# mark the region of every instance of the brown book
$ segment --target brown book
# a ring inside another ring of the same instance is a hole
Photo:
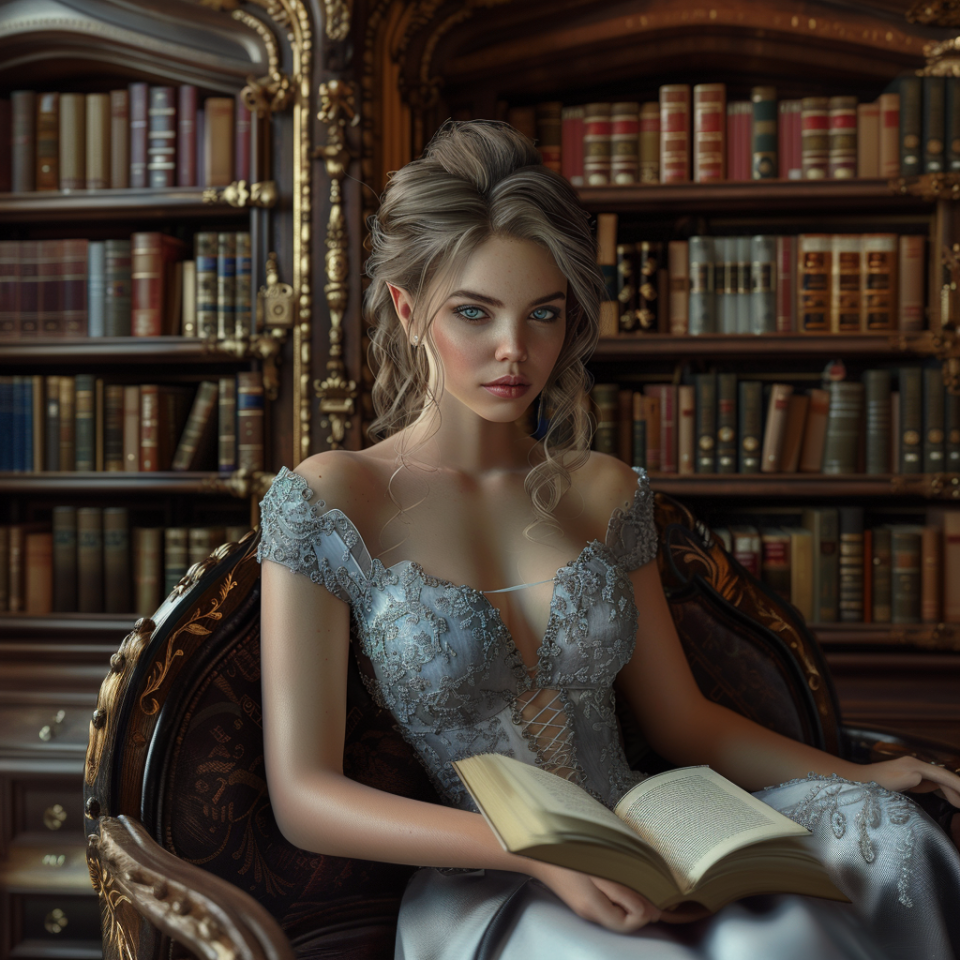
[[[111,118],[110,95],[95,93],[86,95],[86,149],[85,160],[87,189],[105,189],[111,186]]]
[[[661,183],[690,181],[691,146],[690,141],[690,103],[691,93],[690,86],[686,84],[671,84],[661,86],[659,92],[661,122],[660,129],[660,165]]]
[[[131,238],[132,277],[132,335],[137,336],[161,336],[164,332],[167,296],[175,274],[174,264],[182,255],[184,244],[175,238],[156,232],[134,233]]]
[[[189,529],[188,561],[190,565],[203,561],[208,558],[211,553],[225,541],[226,534],[224,527],[193,527]]]
[[[650,473],[661,472],[661,424],[660,397],[644,394],[643,401],[644,414],[643,421],[646,425],[646,468]]]
[[[924,294],[926,281],[924,266],[926,238],[922,235],[901,235],[899,239],[899,269],[898,300],[899,330],[904,331],[921,331],[925,326]]]
[[[106,384],[104,392],[103,438],[104,458],[103,469],[107,472],[124,472],[124,386],[119,384]]]
[[[873,529],[864,529],[863,541],[864,571],[863,606],[863,623],[867,624],[872,622],[873,602],[873,591],[874,573],[872,560],[874,555],[873,548]]]
[[[797,318],[798,332],[808,334],[825,334],[830,332],[830,292],[832,288],[831,272],[832,260],[832,236],[825,234],[805,234],[797,237],[798,257],[797,284],[798,296]]]
[[[535,108],[535,118],[537,135],[536,142],[541,155],[542,164],[558,173],[561,173],[561,112],[563,106],[561,102],[552,101],[537,104]]]
[[[640,109],[639,159],[640,163],[640,183],[660,183],[660,102],[647,102],[641,104]]]
[[[41,241],[20,240],[18,251],[19,293],[19,335],[25,338],[35,338],[39,336],[40,269],[41,255]]]
[[[23,612],[25,608],[25,546],[26,530],[23,524],[13,524],[8,527],[8,540],[9,544],[8,561],[8,611],[15,613]]]
[[[806,528],[789,526],[782,529],[789,536],[790,578],[790,601],[808,623],[813,621],[813,548],[814,538],[812,532]]]
[[[908,525],[891,525],[891,609],[892,613],[891,622],[895,624],[919,623],[921,612],[921,589],[922,567],[921,555],[922,527]]]
[[[880,113],[879,128],[879,176],[885,178],[896,178],[900,176],[900,93],[885,93],[880,96],[878,101]]]
[[[862,244],[860,235],[844,235],[831,236],[831,264],[830,275],[831,283],[830,316],[829,327],[831,332],[841,334],[857,334],[861,328],[861,252]]]
[[[251,113],[241,92],[237,94],[235,109],[235,154],[234,177],[237,181],[251,181]],[[561,123],[561,138],[563,128]]]
[[[210,381],[203,381],[199,387],[172,461],[172,469],[179,471],[204,469],[203,463],[212,459],[212,443],[216,434],[216,416],[218,397],[217,383]]]
[[[151,189],[171,187],[176,184],[176,167],[177,147],[176,143],[177,125],[176,92],[173,87],[159,86],[150,88],[148,106],[147,163],[147,184]]]
[[[839,617],[841,622],[863,622],[864,547],[864,512],[862,507],[840,507],[838,511],[839,516]]]
[[[874,528],[871,532],[872,549],[871,556],[871,577],[872,623],[890,623],[892,616],[892,576],[891,531],[889,526]]]
[[[159,415],[159,386],[155,384],[142,384],[139,391],[140,395],[140,424],[139,429],[140,451],[140,458],[139,469],[143,472],[154,472],[159,470],[158,459]]]
[[[137,385],[128,385],[123,387],[123,466],[124,472],[138,472],[140,468],[141,387]]]
[[[77,509],[77,555],[78,577],[78,608],[80,612],[95,613],[103,611],[103,554],[102,511],[101,507],[82,507]]]
[[[158,402],[157,469],[167,471],[171,469],[174,455],[179,441],[183,434],[189,415],[194,394],[194,388],[185,384],[164,384],[159,387]]]
[[[678,448],[677,463],[677,473],[682,474],[694,474],[696,465],[696,387],[692,385],[679,385],[677,389],[678,412],[677,417],[677,444]]]
[[[73,190],[86,188],[86,100],[84,94],[74,93],[61,93],[60,98],[60,108],[59,117],[60,125],[59,138],[60,190]]]
[[[32,378],[32,422],[31,426],[33,447],[33,471],[38,473],[44,471],[45,447],[46,443],[45,382],[44,375],[34,374]]]
[[[589,186],[600,186],[609,184],[611,180],[612,126],[612,105],[608,103],[591,103],[586,105],[584,113],[583,162],[585,183]]]
[[[775,472],[779,470],[785,434],[789,401],[794,389],[791,385],[774,383],[771,388],[767,411],[761,457],[761,472]]]
[[[264,403],[262,376],[259,371],[244,371],[237,374],[237,448],[238,468],[250,471],[262,471],[264,467],[263,427]]]
[[[179,87],[178,96],[177,129],[177,186],[192,187],[197,185],[196,160],[197,156],[196,135],[197,89],[194,85],[184,84]]]
[[[169,527],[164,530],[164,584],[163,591],[166,596],[176,587],[180,580],[186,573],[189,566],[188,555],[188,529],[184,527]]]
[[[63,314],[63,292],[64,240],[42,240],[39,245],[37,296],[37,324],[40,336],[46,338],[59,338],[64,335]]]
[[[148,184],[147,166],[148,150],[148,131],[149,85],[140,81],[129,85],[129,99],[130,163],[129,184],[130,188],[145,188]]]
[[[945,623],[960,623],[960,511],[946,510],[943,514],[943,612]]]
[[[198,336],[197,325],[197,311],[196,260],[182,261],[181,268],[181,335],[185,337],[194,337]]]
[[[777,527],[760,527],[761,553],[761,578],[765,584],[787,601],[791,602],[791,557],[790,553],[791,537],[784,529]]]
[[[26,535],[24,551],[25,593],[25,612],[32,615],[44,615],[52,612],[52,535],[48,532],[31,532]]]
[[[713,182],[726,180],[726,86],[722,83],[707,83],[693,86],[694,133],[693,154],[693,178],[695,182]]]
[[[162,601],[162,570],[163,566],[162,547],[162,528],[133,528],[134,610],[140,616],[151,616]]]
[[[60,189],[60,94],[53,92],[39,93],[37,98],[36,133],[36,173],[35,182],[37,191],[55,191]]]
[[[234,178],[233,162],[234,134],[234,99],[230,97],[208,97],[204,103],[204,141],[205,183],[206,187],[230,185]]]
[[[19,241],[0,241],[0,338],[9,339],[19,335],[19,302],[20,298],[19,255]]]
[[[132,611],[129,520],[127,508],[121,507],[105,507],[102,514],[103,533],[104,611],[108,613],[126,613]]]
[[[61,260],[60,278],[61,288],[61,313],[63,334],[68,337],[77,337],[86,336],[88,332],[88,243],[86,239],[73,238],[59,241]]]
[[[862,285],[861,330],[865,332],[890,332],[898,329],[898,317],[899,297],[898,290],[899,270],[898,263],[899,237],[894,234],[867,234],[862,237]]]
[[[875,178],[880,176],[880,107],[879,101],[870,103],[861,103],[857,105],[857,177],[862,178]]]
[[[689,267],[689,249],[687,241],[670,241],[668,245],[669,299],[669,332],[673,335],[682,335],[688,333],[690,280]]]
[[[36,189],[37,177],[36,152],[36,132],[37,112],[36,95],[34,91],[21,90],[11,92],[12,122],[11,186],[13,192],[30,192]]]
[[[121,189],[130,187],[130,133],[129,110],[129,91],[124,89],[110,91],[110,188]]]
[[[657,400],[659,415],[659,471],[665,473],[677,473],[677,387],[672,384],[652,384],[644,387],[644,394]]]
[[[941,586],[943,573],[941,559],[941,530],[939,526],[929,524],[922,527],[921,536],[921,621],[925,623],[937,623],[941,621]]]
[[[793,473],[798,471],[805,432],[807,416],[810,400],[809,395],[793,394],[789,398],[780,467],[780,472]]]
[[[75,471],[75,378],[70,376],[60,376],[59,381],[59,471]]]

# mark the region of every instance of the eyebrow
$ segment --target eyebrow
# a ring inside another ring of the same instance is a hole
[[[466,290],[458,290],[451,294],[449,298],[459,297],[474,300],[496,308],[504,308],[503,302],[495,298],[475,292]],[[558,291],[534,300],[530,302],[529,307],[533,307],[547,303],[556,300],[566,300],[565,294],[561,291]]]

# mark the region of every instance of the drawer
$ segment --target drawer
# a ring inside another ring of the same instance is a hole
[[[46,958],[61,960],[67,957],[77,960],[98,960],[102,955],[99,902],[91,890],[90,896],[45,894],[15,894],[10,896],[9,910],[10,922],[9,957],[27,960]]]
[[[89,706],[72,703],[62,704],[55,701],[48,703],[17,703],[6,700],[0,704],[0,750],[8,754],[17,753],[28,753],[34,756],[76,755],[82,757],[86,749],[89,736],[89,723],[95,702]]]
[[[11,778],[12,840],[23,840],[30,836],[47,838],[73,836],[82,839],[83,829],[83,809],[82,780],[78,777],[32,777],[28,779]]]

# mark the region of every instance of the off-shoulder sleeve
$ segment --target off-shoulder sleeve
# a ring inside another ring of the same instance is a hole
[[[637,486],[632,503],[626,510],[616,509],[610,519],[607,532],[606,543],[618,558],[625,569],[632,570],[644,565],[655,558],[658,547],[658,536],[654,520],[654,497],[646,470],[634,467],[634,471],[637,475]]]
[[[256,558],[261,562],[265,559],[281,564],[325,587],[339,599],[351,604],[362,593],[369,567],[369,555],[353,524],[340,510],[325,511],[325,503],[321,499],[311,503],[314,493],[304,478],[283,467],[260,503],[261,519],[261,538]]]

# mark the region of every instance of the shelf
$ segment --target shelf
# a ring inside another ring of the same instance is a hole
[[[808,358],[825,359],[840,356],[844,358],[861,358],[886,357],[897,359],[905,356],[928,356],[934,354],[939,340],[932,331],[898,333],[821,336],[794,334],[738,335],[725,334],[695,335],[652,334],[601,339],[590,362],[609,362],[646,357],[675,357],[712,359],[716,357],[774,357],[777,361]]]
[[[590,212],[695,214],[742,208],[754,215],[776,213],[786,210],[846,211],[852,208],[870,208],[874,213],[879,204],[884,212],[929,208],[934,202],[929,193],[900,192],[899,182],[876,178],[845,180],[778,180],[701,183],[642,184],[622,186],[582,187],[577,189],[582,203]]]
[[[100,653],[105,649],[110,653],[124,636],[132,630],[139,615],[131,612],[123,614],[93,613],[71,613],[38,615],[5,613],[0,615],[0,637],[4,642],[0,652],[0,660],[17,647],[14,641],[43,641],[46,645],[75,641],[85,642],[84,649]],[[78,649],[75,643],[70,643],[70,650]]]
[[[217,349],[213,341],[177,336],[154,337],[89,337],[23,340],[0,340],[0,365],[7,363],[43,365],[57,365],[65,363],[102,366],[123,365],[192,364],[249,365],[249,360]]]
[[[202,201],[204,187],[176,187],[159,189],[117,189],[33,192],[29,193],[0,193],[0,219],[5,223],[33,223],[43,221],[73,222],[87,220],[93,216],[145,220],[155,220],[191,218],[208,219],[229,217],[239,219],[249,218],[249,208],[236,208],[223,204],[207,204]]]
[[[0,494],[20,493],[43,494],[70,494],[111,496],[122,494],[206,494],[224,495],[231,492],[228,485],[230,477],[213,472],[75,472],[25,473],[0,472]]]
[[[921,650],[937,652],[960,652],[960,624],[873,624],[851,623],[821,623],[809,625],[810,630],[814,633],[819,643],[826,649],[861,649],[865,648],[888,651],[892,648],[911,650]]]
[[[650,479],[654,490],[682,499],[688,497],[759,497],[808,499],[813,498],[856,498],[946,500],[960,500],[960,475],[953,474],[873,475],[773,474],[702,474],[685,475],[650,473]]]

